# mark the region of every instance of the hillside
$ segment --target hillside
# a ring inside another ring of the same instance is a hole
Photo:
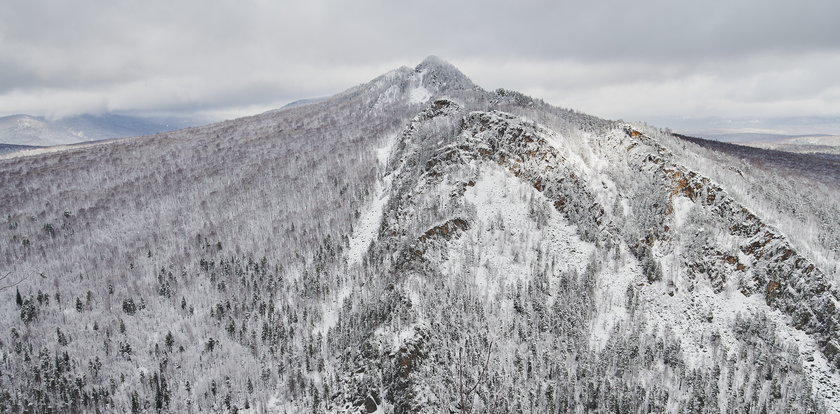
[[[715,412],[840,412],[840,314],[837,309],[840,197],[834,184],[694,143],[646,126],[610,121],[553,106],[511,90],[484,91],[451,65],[432,56],[414,68],[403,67],[324,100],[208,126],[0,160],[0,198],[5,199],[0,238],[0,276],[3,282],[0,327],[0,409],[4,412]]]

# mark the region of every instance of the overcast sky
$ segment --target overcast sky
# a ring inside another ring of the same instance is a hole
[[[502,87],[518,90],[561,106],[607,118],[646,121],[662,127],[772,127],[790,133],[795,127],[840,134],[840,1],[725,0],[683,1],[431,1],[307,1],[107,0],[5,0],[0,10],[0,116],[21,113],[53,117],[100,112],[199,113],[222,119],[259,112],[299,99],[333,94],[402,65],[413,66],[432,53],[458,66],[470,79],[487,89]]]

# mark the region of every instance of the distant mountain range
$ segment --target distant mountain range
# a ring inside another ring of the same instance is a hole
[[[0,155],[22,150],[119,138],[148,135],[208,124],[209,120],[198,117],[133,116],[129,115],[113,114],[92,115],[88,114],[53,120],[43,117],[23,114],[0,117]],[[325,101],[327,97],[317,97],[294,101],[279,108],[268,111],[268,113],[283,111]]]
[[[797,153],[818,153],[840,155],[840,135],[807,135],[805,136],[779,136],[779,139],[771,140],[758,140],[747,142],[739,142],[739,144],[758,148]]]
[[[747,132],[695,131],[684,134],[679,134],[684,136],[701,137],[708,140],[756,148],[802,154],[819,154],[840,155],[840,135],[822,134],[798,134],[800,135],[769,133]]]
[[[6,144],[0,151],[7,150],[16,146],[50,146],[133,136],[138,136],[170,131],[206,123],[200,120],[191,118],[161,117],[147,117],[112,114],[75,116],[56,120],[51,120],[41,117],[22,114],[8,116],[0,118],[0,144]]]

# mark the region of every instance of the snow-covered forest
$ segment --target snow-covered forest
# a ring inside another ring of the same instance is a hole
[[[0,158],[0,296],[0,412],[323,413],[558,412],[781,413],[840,412],[840,314],[837,309],[840,250],[840,193],[832,182],[699,145],[650,126],[600,119],[507,90],[485,91],[445,61],[430,57],[415,68],[403,67],[325,100],[198,128],[37,153],[20,152]]]

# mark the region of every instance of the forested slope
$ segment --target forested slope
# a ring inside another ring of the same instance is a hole
[[[513,91],[483,91],[450,64],[431,57],[415,68],[402,68],[323,101],[200,128],[0,160],[0,193],[5,221],[0,229],[0,276],[4,287],[0,304],[0,408],[7,412],[818,412],[838,410],[837,239],[838,196],[826,193],[803,201],[789,179],[681,140],[653,128],[606,120],[555,107]]]

